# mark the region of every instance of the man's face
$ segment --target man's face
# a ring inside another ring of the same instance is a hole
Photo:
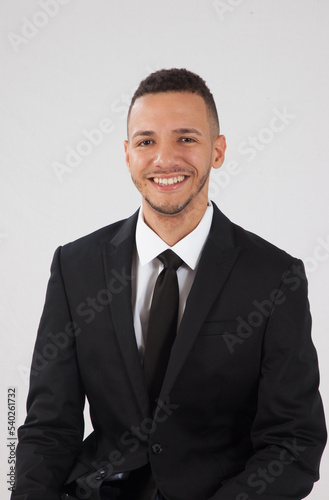
[[[215,139],[211,137],[209,118],[204,100],[198,95],[187,92],[169,92],[165,93],[148,94],[137,99],[132,108],[128,125],[128,141],[125,141],[126,162],[133,181],[143,197],[143,208],[146,218],[149,210],[168,216],[173,216],[179,214],[188,209],[205,209],[207,203],[209,178],[211,167],[218,168],[223,163],[226,144],[224,136],[220,136]]]

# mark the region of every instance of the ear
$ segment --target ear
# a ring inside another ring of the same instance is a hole
[[[215,140],[213,144],[212,163],[213,168],[217,169],[221,167],[223,163],[225,158],[226,144],[226,139],[224,135],[219,135]]]
[[[126,164],[129,172],[130,172],[130,168],[129,153],[129,144],[128,140],[125,140],[124,142],[125,158]]]

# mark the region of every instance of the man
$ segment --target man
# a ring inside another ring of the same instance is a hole
[[[211,93],[202,79],[189,71],[173,69],[155,72],[142,82],[133,97],[128,117],[128,139],[125,143],[126,162],[133,181],[143,197],[141,210],[132,216],[58,249],[55,254],[32,364],[27,420],[20,429],[17,453],[17,484],[11,500],[103,499],[230,500],[298,500],[307,496],[318,477],[319,463],[326,439],[323,411],[318,389],[317,357],[310,335],[311,321],[307,297],[307,283],[302,263],[269,243],[230,222],[208,198],[209,171],[223,164],[226,145],[224,136],[220,135],[216,107]],[[88,398],[94,431],[82,444],[84,395]]]

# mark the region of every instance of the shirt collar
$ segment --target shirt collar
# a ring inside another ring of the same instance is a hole
[[[141,264],[143,266],[150,262],[166,249],[171,249],[194,271],[199,261],[203,247],[209,233],[213,216],[213,207],[212,203],[208,202],[205,214],[196,228],[189,234],[172,247],[168,245],[150,228],[146,224],[143,219],[142,206],[140,209],[136,229],[136,244],[138,256]]]

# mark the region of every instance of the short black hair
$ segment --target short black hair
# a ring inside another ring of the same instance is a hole
[[[152,94],[166,92],[187,92],[194,93],[202,97],[206,105],[209,115],[211,132],[214,137],[218,136],[220,131],[218,115],[216,105],[213,96],[205,82],[200,76],[184,68],[179,69],[174,68],[170,69],[163,69],[152,73],[143,80],[142,80],[134,94],[131,101],[128,113],[128,122],[133,105],[138,98],[148,94]]]

